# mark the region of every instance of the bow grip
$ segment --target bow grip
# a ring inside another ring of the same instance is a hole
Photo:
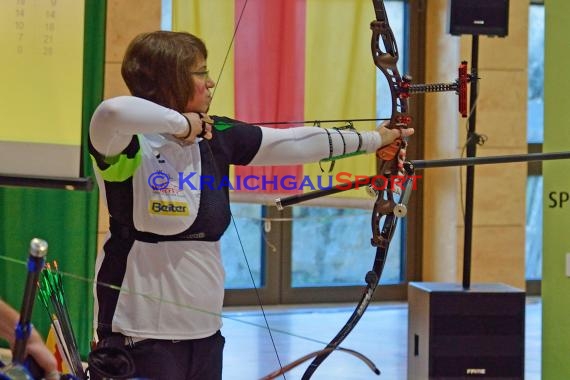
[[[393,141],[390,145],[379,148],[376,152],[377,157],[382,160],[387,161],[389,161],[393,159],[400,150],[403,142],[401,138],[399,138]]]

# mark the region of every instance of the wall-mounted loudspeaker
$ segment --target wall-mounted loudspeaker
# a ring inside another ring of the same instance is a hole
[[[448,15],[449,27],[449,33],[453,35],[460,35],[464,34],[473,35],[481,35],[505,37],[508,33],[509,5],[509,0],[449,0],[449,11]]]

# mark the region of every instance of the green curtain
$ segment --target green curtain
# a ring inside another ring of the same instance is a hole
[[[2,188],[0,192],[1,211],[0,216],[0,254],[12,260],[3,260],[0,269],[0,295],[19,311],[27,275],[26,262],[30,240],[36,236],[47,241],[49,246],[47,262],[57,261],[60,270],[82,278],[92,278],[96,244],[97,212],[97,191],[87,192],[44,189]],[[88,353],[92,316],[92,287],[90,283],[66,275],[63,280],[66,300],[75,334],[83,354]],[[49,327],[49,315],[38,300],[34,305],[32,322],[45,337]]]

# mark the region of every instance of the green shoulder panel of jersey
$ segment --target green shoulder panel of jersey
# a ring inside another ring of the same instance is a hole
[[[104,180],[110,182],[122,182],[133,176],[135,172],[142,162],[142,155],[140,149],[134,156],[130,158],[125,154],[121,154],[117,156],[106,158],[105,161],[110,165],[105,169],[101,169],[96,165],[95,158],[91,155],[92,161]]]
[[[224,131],[233,127],[234,125],[230,123],[224,121],[216,120],[214,124],[214,128],[219,131]]]

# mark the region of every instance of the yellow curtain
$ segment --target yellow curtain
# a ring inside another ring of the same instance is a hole
[[[372,61],[370,50],[370,22],[374,17],[373,10],[369,1],[320,0],[310,0],[307,4],[306,60],[305,93],[305,118],[309,120],[326,119],[375,118],[375,67]],[[341,160],[336,163],[332,175],[344,171],[357,175],[371,175],[375,173],[375,160],[373,155],[364,155]],[[311,176],[312,182],[316,183],[315,176],[324,175],[317,164],[305,165],[305,173]],[[341,196],[354,197],[367,196],[361,191],[346,191]],[[372,121],[369,125],[363,124],[355,125],[359,130],[372,129],[376,126]],[[323,169],[327,169],[329,164],[324,162]]]
[[[177,31],[186,31],[196,35],[205,41],[208,51],[208,67],[211,77],[218,82],[211,108],[211,114],[233,117],[235,113],[234,108],[234,61],[233,48],[228,52],[235,27],[234,16],[234,0],[172,0],[172,30]],[[227,54],[227,60],[222,72],[222,66]],[[223,76],[219,77],[221,71]]]

